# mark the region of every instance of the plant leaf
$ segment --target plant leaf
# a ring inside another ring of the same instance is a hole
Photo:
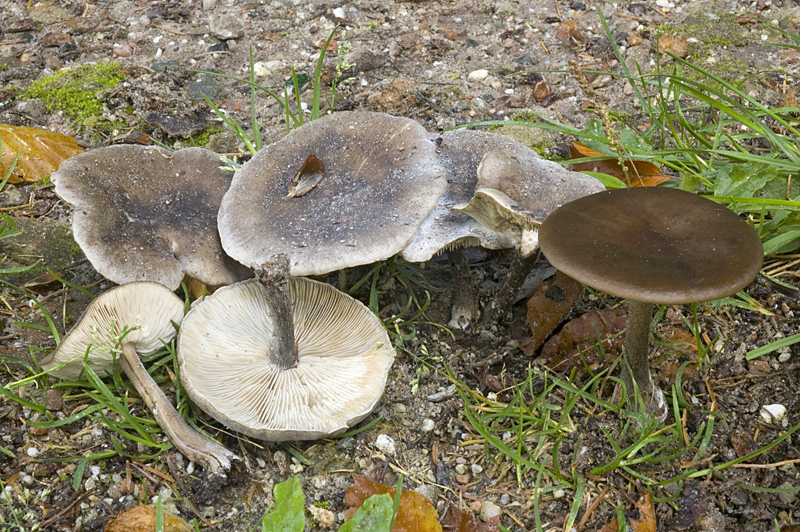
[[[303,532],[305,528],[305,500],[299,478],[293,476],[285,481],[275,485],[273,492],[275,504],[271,512],[265,515],[262,520],[262,532]]]
[[[442,532],[442,527],[438,522],[436,511],[432,503],[422,495],[414,491],[402,490],[400,504],[392,532]],[[354,475],[354,485],[346,491],[345,502],[350,507],[345,514],[346,519],[353,517],[371,496],[385,494],[389,496],[389,513],[391,514],[392,501],[397,489],[374,481],[360,475]],[[355,528],[351,530],[384,530],[381,528]],[[391,515],[386,523],[391,523]]]

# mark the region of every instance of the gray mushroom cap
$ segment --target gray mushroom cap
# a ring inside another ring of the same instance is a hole
[[[541,228],[541,249],[552,265],[578,281],[616,296],[652,304],[684,304],[722,298],[741,290],[755,278],[762,265],[763,249],[759,237],[746,221],[724,206],[695,194],[679,190],[660,187],[643,187],[608,191],[581,198],[560,208],[547,218]]]
[[[219,214],[219,226],[222,243],[228,254],[247,266],[256,267],[277,253],[289,256],[291,275],[316,275],[385,259],[401,251],[415,235],[419,226],[445,191],[444,171],[436,158],[435,147],[422,126],[412,120],[379,113],[341,112],[305,124],[261,151],[238,170],[223,200]],[[323,165],[325,170],[306,179],[303,187],[294,187],[310,155],[322,163],[313,165],[316,171]]]
[[[101,294],[91,302],[78,322],[61,341],[57,348],[39,362],[44,370],[52,370],[51,375],[64,379],[76,380],[83,370],[83,360],[85,355],[89,366],[100,375],[110,374],[115,354],[114,350],[124,329],[128,328],[129,332],[124,337],[124,341],[132,343],[140,356],[151,354],[162,348],[164,342],[168,342],[177,334],[172,322],[179,324],[183,318],[184,304],[173,292],[159,283],[151,282],[135,282],[116,287]],[[67,363],[59,369],[53,370],[62,363]]]
[[[467,205],[454,207],[459,211],[471,216],[490,229],[512,236],[517,240],[522,255],[527,256],[538,247],[538,228],[548,215],[560,206],[583,196],[604,190],[603,185],[596,179],[584,174],[567,170],[557,163],[542,159],[533,151],[520,144],[521,148],[496,150],[485,154],[478,169],[478,180],[474,196]]]
[[[185,274],[211,286],[230,284],[250,276],[250,272],[224,253],[216,227],[218,208],[232,178],[232,172],[220,170],[219,154],[199,148],[192,148],[171,152],[158,147],[119,145],[92,150],[67,160],[52,176],[56,193],[66,201],[74,205],[73,228],[74,238],[98,272],[118,284],[145,280],[158,282],[171,289],[178,288]]]
[[[440,161],[446,172],[447,189],[433,210],[422,223],[416,236],[400,253],[403,258],[411,262],[424,262],[429,260],[436,254],[451,247],[479,245],[487,249],[503,249],[515,247],[513,238],[490,229],[483,225],[473,218],[453,209],[457,205],[466,204],[473,196],[478,180],[477,170],[483,156],[489,151],[505,149],[527,149],[521,144],[505,136],[481,131],[461,129],[443,133],[437,150]]]
[[[340,432],[364,418],[373,408],[382,395],[393,359],[393,348],[379,319],[364,305],[329,285],[302,278],[290,280],[289,293],[292,303],[298,363],[293,368],[281,369],[269,358],[275,343],[271,305],[259,280],[249,280],[217,290],[214,294],[196,302],[184,320],[179,335],[177,352],[183,384],[192,400],[202,409],[228,427],[258,438],[273,441],[315,439]]]

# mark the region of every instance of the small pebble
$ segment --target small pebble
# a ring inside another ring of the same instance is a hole
[[[471,467],[472,474],[474,475],[478,475],[483,472],[483,468],[481,465],[477,464],[473,464]]]
[[[465,464],[457,464],[455,468],[457,473],[461,475],[463,475],[467,473],[467,468]]]
[[[37,448],[33,447],[29,447],[26,452],[29,457],[34,457],[38,456],[39,452],[39,450]]]
[[[259,457],[255,459],[260,469],[261,467],[262,469],[266,467],[266,461]]]
[[[379,434],[376,439],[374,443],[376,449],[383,453],[387,455],[394,455],[396,450],[396,443],[394,439],[387,435],[383,434]]]
[[[770,423],[774,421],[781,421],[785,416],[787,411],[786,407],[780,404],[773,404],[769,405],[765,405],[761,407],[760,415],[765,422]]]
[[[468,81],[482,81],[487,78],[489,74],[488,70],[484,69],[479,69],[481,70],[476,70],[469,73],[468,77]]]
[[[462,475],[456,475],[456,481],[460,484],[464,485],[468,483],[469,481],[469,475],[464,474]]]
[[[424,419],[421,425],[421,430],[424,432],[428,432],[432,431],[435,427],[435,422],[431,419]]]
[[[493,518],[498,517],[502,514],[502,509],[496,504],[490,501],[483,501],[481,507],[480,513],[480,517],[482,521],[486,522]]]
[[[559,499],[564,497],[567,495],[566,494],[565,490],[561,489],[559,489],[553,492],[553,496],[555,499]]]

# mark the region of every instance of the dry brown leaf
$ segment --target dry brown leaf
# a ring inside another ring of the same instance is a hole
[[[658,165],[645,161],[635,161],[627,160],[623,163],[627,169],[631,187],[656,186],[672,178],[662,173]],[[607,160],[574,164],[573,169],[578,172],[593,171],[608,174],[625,182],[625,173],[622,167],[616,159],[607,159]],[[587,157],[607,157],[607,155],[592,149],[578,142],[573,142],[570,152],[572,159]]]
[[[630,518],[630,529],[634,532],[656,532],[656,528],[655,511],[649,492],[645,492],[645,494],[637,501],[636,506],[639,512],[639,519],[637,520]]]
[[[627,313],[625,309],[617,309],[605,309],[584,314],[564,325],[561,331],[548,340],[542,349],[540,360],[542,364],[558,372],[568,371],[573,368],[582,368],[585,361],[593,370],[616,357],[620,354],[624,338],[616,334],[627,326]],[[594,347],[593,343],[597,341],[598,331],[605,353],[605,359],[601,359]]]
[[[697,342],[695,336],[687,331],[676,327],[669,327],[660,334],[662,340],[666,343],[672,344],[676,346],[697,353]]]
[[[155,530],[156,512],[156,507],[153,505],[140,505],[124,511],[108,522],[104,528],[104,532],[151,532]],[[179,517],[165,510],[164,513],[164,532],[192,532],[191,526]]]
[[[470,514],[463,512],[455,505],[451,504],[448,508],[441,522],[443,529],[449,532],[495,532],[498,530],[496,525],[482,522]]]
[[[527,356],[533,356],[549,335],[570,311],[580,295],[583,289],[582,285],[559,270],[556,275],[544,281],[538,288],[536,292],[527,302],[527,320],[531,327],[532,333],[531,339],[520,347]]]
[[[665,33],[660,36],[658,40],[658,51],[663,54],[668,52],[680,58],[685,57],[688,52],[689,46],[688,42],[683,38]]]
[[[400,505],[392,532],[442,532],[442,527],[438,522],[438,516],[432,503],[422,495],[414,491],[408,490],[403,490],[400,497]],[[354,475],[354,485],[346,491],[344,502],[350,506],[345,513],[345,519],[349,520],[366,499],[373,495],[380,494],[388,494],[393,498],[396,490],[392,487],[373,481],[366,477],[359,475]]]
[[[0,137],[2,137],[2,156],[0,160],[0,178],[5,176],[19,149],[19,160],[9,180],[10,183],[17,183],[24,180],[32,182],[40,180],[48,176],[57,169],[62,161],[83,152],[72,137],[58,133],[36,128],[22,127],[5,124],[0,124]]]

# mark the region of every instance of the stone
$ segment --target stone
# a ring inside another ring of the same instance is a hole
[[[379,434],[376,439],[374,443],[375,448],[384,454],[391,455],[395,454],[396,448],[396,443],[394,439],[387,435],[383,434]]]
[[[498,505],[493,502],[489,501],[483,501],[481,505],[480,515],[481,521],[487,522],[493,518],[497,518],[502,515],[502,509]]]
[[[778,422],[782,420],[786,414],[787,410],[785,406],[780,404],[771,404],[769,405],[763,405],[760,411],[760,415],[766,423]]]

